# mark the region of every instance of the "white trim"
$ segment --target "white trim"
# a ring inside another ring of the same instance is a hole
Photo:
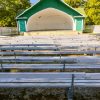
[[[84,20],[82,18],[82,32],[84,29]]]
[[[84,18],[88,16],[84,15],[82,16],[73,16],[76,18],[80,18],[78,17],[82,18],[80,17]]]
[[[25,28],[27,32],[27,24],[25,19]]]
[[[27,19],[27,17],[19,17],[21,18],[16,18],[19,19]]]
[[[19,33],[20,31],[20,23],[19,22],[21,21],[17,21],[18,29]]]
[[[74,23],[74,18],[70,15],[58,9],[54,8],[46,8],[42,10],[32,15],[32,16],[39,13],[40,12],[41,12],[47,9],[53,9],[63,13],[69,16],[69,18],[70,16]],[[28,20],[29,20],[31,16],[30,16]]]
[[[74,27],[76,26],[74,20],[74,18],[70,15],[58,9],[52,8],[47,8],[45,9],[44,9],[36,13],[29,17],[29,19],[27,21],[27,26],[25,27],[28,27],[28,21],[35,15],[45,10],[52,9],[53,9],[62,13],[69,17],[72,22],[71,21],[72,25],[72,28],[73,32],[76,28]],[[27,30],[25,31],[28,31],[28,28],[26,28]],[[74,28],[75,28],[75,29],[74,30]]]
[[[19,32],[18,20],[17,22],[17,29]]]
[[[74,26],[73,31],[76,31],[76,19],[74,19]]]

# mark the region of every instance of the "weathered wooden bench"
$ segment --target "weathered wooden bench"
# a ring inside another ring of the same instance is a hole
[[[1,45],[0,47],[0,51],[6,51],[11,50],[9,51],[18,50],[28,50],[26,51],[31,50],[47,50],[58,51],[56,50],[61,51],[65,50],[69,51],[67,50],[71,51],[70,50],[76,51],[74,50],[79,51],[85,50],[83,51],[88,51],[92,49],[93,51],[97,51],[97,49],[100,49],[100,46],[61,46],[57,44],[46,44],[48,45],[44,44],[39,45],[41,44],[28,44],[30,45],[26,44],[27,45],[23,44],[21,44],[17,45],[19,44],[15,44],[13,45]]]
[[[45,56],[52,55],[52,56],[61,55],[63,56],[66,55],[64,56],[69,55],[100,55],[100,51],[95,51],[92,50],[88,51],[29,51],[31,52],[27,51],[2,51],[0,52],[0,56],[43,56],[41,55]]]
[[[36,70],[63,70],[63,71],[67,69],[67,70],[70,69],[89,69],[87,70],[92,69],[100,69],[100,64],[0,64],[0,70],[14,69],[18,69],[25,70],[29,69]]]
[[[100,57],[98,56],[92,56],[94,57],[90,56],[86,56],[72,57],[74,56],[70,57],[61,57],[57,56],[53,57],[49,56],[43,57],[45,56],[39,56],[35,57],[29,56],[18,56],[14,57],[10,56],[12,57],[7,56],[6,57],[2,57],[0,58],[0,62],[4,63],[8,62],[6,63],[12,63],[16,62],[17,63],[22,63],[20,62],[25,63],[26,62],[30,63],[34,62],[32,63],[37,62],[42,63],[42,62],[46,63],[44,62],[49,63],[57,62],[60,63],[92,63],[90,64],[96,63],[100,63]]]
[[[72,78],[72,75],[74,75],[74,86],[77,87],[100,87],[100,73],[72,73],[74,72],[70,73],[60,73],[62,72],[58,73],[53,72],[55,73],[47,72],[49,73],[44,72],[46,73],[0,73],[0,87],[70,87]]]
[[[4,45],[0,45],[0,47],[7,47],[11,46],[15,47],[16,46],[21,46],[19,47],[24,46],[42,46],[40,47],[45,46],[55,46],[55,44],[6,44]],[[58,44],[58,46],[59,46],[59,45]]]

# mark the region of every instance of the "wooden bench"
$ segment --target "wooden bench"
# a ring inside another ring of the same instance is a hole
[[[0,52],[0,56],[43,56],[41,55],[46,56],[50,55],[54,56],[59,55],[63,56],[66,55],[64,56],[69,55],[86,55],[84,54],[89,55],[100,55],[100,51],[96,51],[91,50],[87,51],[29,51],[31,52],[27,51],[11,51],[13,52],[9,51],[4,51],[4,52],[2,51]]]
[[[44,48],[40,47],[29,47],[31,46],[27,47],[29,46],[25,47],[24,46],[22,47],[1,47],[0,50],[2,51],[6,50],[4,51],[11,50],[54,50],[54,51],[59,49],[56,47],[42,47]]]
[[[28,50],[26,51],[31,50],[47,50],[51,51],[49,50],[55,51],[59,50],[57,51],[61,50],[59,51],[68,50],[66,51],[70,50],[69,51],[71,50],[76,51],[80,51],[85,50],[83,51],[88,51],[92,49],[92,50],[97,51],[99,48],[100,50],[100,46],[61,46],[57,44],[52,45],[51,43],[51,45],[49,44],[45,45],[47,44],[40,44],[42,45],[38,44],[28,44],[30,45],[26,44],[27,45],[23,44],[21,44],[17,45],[19,44],[16,44],[12,45],[1,45],[0,48],[1,51],[6,51],[11,50],[9,51],[22,50]]]
[[[10,56],[6,57],[1,57],[0,60],[1,63],[23,63],[28,62],[26,63],[30,63],[34,62],[32,63],[36,62],[41,63],[46,63],[44,62],[49,63],[56,63],[54,62],[63,63],[91,63],[91,64],[95,63],[99,63],[100,65],[100,57],[96,56],[98,57],[94,56],[93,57],[91,56],[86,56],[72,57],[74,56],[70,57],[64,57],[54,56],[56,57],[46,56],[47,57],[41,56],[36,57],[28,56],[30,57],[26,56],[21,56],[11,57],[13,56],[9,57]]]
[[[19,47],[24,46],[42,46],[40,47],[45,46],[55,46],[55,44],[4,44],[6,45],[0,45],[0,47],[7,47],[11,46],[15,47],[16,46],[21,46]],[[58,47],[59,45],[56,44]]]
[[[14,69],[18,69],[25,70],[29,69],[36,70],[63,70],[63,71],[67,69],[67,70],[70,69],[89,69],[87,70],[92,69],[100,69],[100,64],[1,64],[0,66],[0,70]]]
[[[49,73],[51,72],[47,73],[46,72],[44,73],[0,73],[0,87],[70,87],[72,78],[72,75],[74,74],[74,86],[77,87],[100,87],[100,73],[75,73],[71,72],[73,73],[60,73],[62,72],[58,73]]]

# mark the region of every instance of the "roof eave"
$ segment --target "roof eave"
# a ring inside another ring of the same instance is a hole
[[[24,19],[27,20],[27,17],[18,17],[20,18],[16,18],[16,20]]]
[[[74,16],[74,18],[85,18],[85,16]]]
[[[39,0],[38,2],[33,5],[20,14],[16,17],[16,19],[20,19],[18,18],[23,15],[23,14],[29,10],[34,6],[40,2]]]
[[[62,0],[60,0],[60,1],[72,9],[76,12],[80,14],[81,16],[85,17],[85,16],[72,7],[66,3]]]

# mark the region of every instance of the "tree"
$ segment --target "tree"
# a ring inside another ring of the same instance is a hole
[[[100,25],[100,0],[88,0],[85,6],[85,11],[87,15],[86,22],[86,24],[89,24]]]
[[[16,26],[16,20],[15,19],[18,14],[19,13],[23,10],[24,10],[29,7],[30,7],[30,3],[29,0],[0,0],[0,26],[11,26],[9,27],[14,26]]]
[[[66,3],[73,7],[75,7],[75,8],[80,6],[82,2],[82,0],[64,0],[65,2]]]

